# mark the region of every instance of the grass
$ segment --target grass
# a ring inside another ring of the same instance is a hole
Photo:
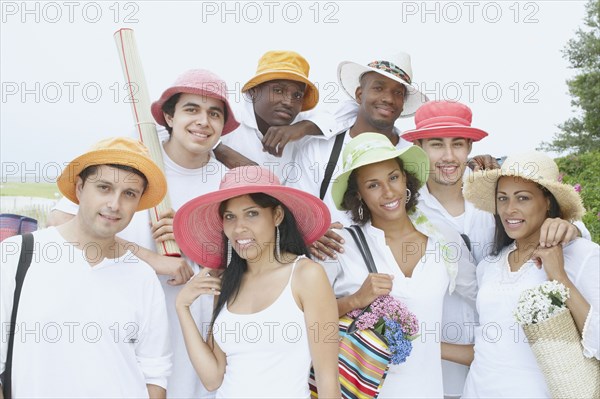
[[[36,197],[54,199],[58,198],[57,194],[59,191],[55,183],[31,183],[11,182],[8,182],[0,184],[0,196],[15,196]]]

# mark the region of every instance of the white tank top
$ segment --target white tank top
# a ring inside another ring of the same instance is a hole
[[[299,256],[293,263],[289,280],[279,297],[267,309],[251,314],[236,314],[229,312],[226,303],[214,322],[213,338],[226,355],[227,362],[223,382],[217,393],[216,398],[309,398],[308,378],[311,361],[309,346],[309,337],[304,318],[304,314],[298,307],[292,294],[291,281],[297,262],[306,256]]]

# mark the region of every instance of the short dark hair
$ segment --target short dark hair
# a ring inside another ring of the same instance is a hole
[[[491,254],[495,256],[499,254],[503,248],[511,244],[514,240],[508,236],[505,230],[500,217],[497,211],[497,199],[498,182],[496,182],[495,195],[494,199],[495,205],[495,212],[494,216],[495,222],[495,228],[494,241]],[[561,217],[562,215],[559,204],[553,194],[545,187],[536,183],[538,187],[542,192],[545,198],[549,199],[550,204],[547,216],[549,218]]]
[[[358,169],[353,170],[348,179],[348,185],[343,197],[342,204],[342,208],[350,212],[352,221],[357,224],[362,225],[371,220],[371,213],[367,206],[363,206],[363,216],[362,221],[359,217],[358,210],[363,201],[359,197],[357,177],[357,173]],[[419,195],[419,190],[421,183],[417,177],[409,171],[405,170],[402,159],[397,157],[395,159],[406,177],[406,185],[412,194],[410,200],[405,204],[405,208],[409,213],[415,211]]]
[[[107,166],[133,173],[139,176],[143,179],[143,192],[147,188],[148,182],[147,178],[142,172],[137,169],[130,166],[118,164],[104,164]],[[89,176],[95,174],[97,170],[100,165],[92,165],[85,168],[80,172],[78,176],[82,179],[82,186],[84,185]]]
[[[176,105],[180,98],[182,93],[177,93],[172,96],[166,101],[163,104],[161,108],[162,112],[172,117],[174,116],[175,108]],[[169,134],[170,136],[172,133],[172,127],[170,127],[167,122],[166,126],[165,127]]]

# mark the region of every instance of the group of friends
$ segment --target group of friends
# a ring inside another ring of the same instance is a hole
[[[343,62],[338,66],[339,83],[349,98],[333,114],[317,110],[319,91],[309,78],[309,63],[293,51],[269,51],[260,58],[256,74],[242,87],[243,102],[230,104],[226,82],[208,70],[185,71],[152,105],[151,112],[159,127],[164,171],[155,164],[142,142],[124,136],[103,140],[68,165],[56,181],[63,198],[49,216],[50,227],[34,233],[33,259],[19,291],[16,319],[11,323],[23,239],[19,235],[2,241],[0,310],[2,327],[1,372],[12,397],[309,398],[309,369],[312,365],[320,398],[341,397],[338,375],[338,318],[355,309],[365,308],[381,295],[392,295],[406,305],[419,321],[420,333],[406,362],[389,367],[379,398],[549,397],[548,387],[533,354],[512,314],[522,291],[549,279],[561,282],[572,292],[567,304],[580,333],[584,356],[600,359],[600,249],[580,220],[584,207],[575,189],[559,182],[559,170],[551,158],[536,152],[508,156],[500,167],[491,156],[470,157],[472,145],[489,134],[472,126],[472,109],[458,102],[431,101],[412,84],[411,56],[401,53],[366,64]],[[377,266],[377,273],[369,273],[357,242],[345,227],[358,225]],[[182,257],[159,255],[156,245],[174,239],[181,250]],[[173,207],[152,223],[149,215],[167,194]],[[394,125],[398,118],[415,117],[415,129],[401,133]],[[9,330],[15,335],[10,355],[7,346]]]

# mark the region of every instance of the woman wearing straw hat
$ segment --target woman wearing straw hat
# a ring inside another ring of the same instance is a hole
[[[333,184],[332,195],[337,209],[351,211],[353,221],[360,225],[372,254],[378,273],[369,274],[358,247],[346,230],[339,230],[346,243],[344,253],[338,254],[338,259],[327,261],[326,266],[338,300],[338,313],[342,315],[354,309],[367,307],[380,295],[391,295],[403,302],[419,321],[421,337],[413,341],[413,351],[404,364],[391,365],[380,392],[379,398],[443,397],[440,345],[443,300],[446,291],[459,286],[456,257],[444,256],[450,240],[459,245],[463,242],[458,234],[449,232],[442,240],[439,234],[415,208],[419,189],[428,177],[428,158],[421,148],[414,146],[398,150],[383,134],[363,133],[350,141],[343,152],[344,170]],[[472,282],[470,293],[462,292],[474,299],[476,287]]]
[[[583,354],[600,360],[600,329],[599,316],[600,302],[599,245],[584,239],[577,239],[565,245],[541,247],[539,243],[540,229],[546,217],[560,217],[566,220],[579,219],[584,211],[580,198],[573,188],[558,181],[559,171],[554,161],[543,154],[534,152],[507,157],[500,169],[479,172],[470,178],[465,187],[465,197],[480,209],[494,213],[496,228],[493,257],[487,257],[476,267],[479,289],[477,304],[481,323],[475,330],[475,354],[472,347],[462,351],[463,363],[472,362],[463,397],[550,397],[549,390],[522,328],[515,321],[513,314],[521,293],[548,280],[556,280],[570,289],[570,298],[566,303],[582,336]]]
[[[202,272],[192,279],[178,295],[176,307],[190,358],[203,384],[210,390],[218,389],[217,398],[292,398],[309,397],[308,380],[311,359],[315,370],[320,397],[340,397],[337,360],[337,317],[335,299],[322,267],[309,259],[307,245],[323,235],[331,223],[326,205],[317,198],[299,190],[281,186],[277,177],[267,170],[256,166],[234,168],[226,174],[218,191],[195,198],[179,209],[174,219],[174,235],[183,252],[194,261],[208,268],[225,268],[221,280],[213,275],[217,272]],[[190,313],[190,306],[200,295],[214,295],[216,300],[208,342],[203,339]]]

